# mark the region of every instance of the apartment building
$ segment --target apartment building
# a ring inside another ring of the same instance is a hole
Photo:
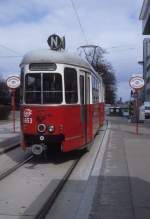
[[[143,41],[143,76],[145,81],[144,94],[144,101],[150,101],[150,38],[145,38]],[[142,20],[142,31],[143,35],[150,35],[150,0],[144,0],[143,3],[140,16],[140,20]]]

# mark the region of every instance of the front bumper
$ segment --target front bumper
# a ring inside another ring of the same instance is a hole
[[[27,145],[29,146],[35,144],[42,144],[42,143],[47,145],[51,143],[59,143],[64,141],[65,140],[65,136],[63,134],[55,135],[41,135],[43,134],[34,135],[24,134],[24,140],[26,144]]]

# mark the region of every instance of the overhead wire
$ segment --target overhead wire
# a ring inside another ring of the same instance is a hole
[[[88,41],[83,27],[81,22],[79,14],[76,8],[75,4],[73,0],[70,0],[70,1],[72,5],[72,7],[75,13],[78,23],[80,27],[81,32],[87,45],[88,45]],[[106,50],[109,49],[107,50],[115,49],[119,51],[129,50],[133,50],[136,48],[132,48],[128,47],[127,48],[123,46],[111,46],[113,47],[106,48]]]
[[[15,56],[0,56],[0,58],[21,58],[23,56],[19,55],[21,56],[17,56],[13,55]]]
[[[78,23],[80,27],[81,32],[84,38],[84,40],[86,43],[87,45],[88,43],[88,41],[83,27],[81,22],[80,17],[76,8],[75,4],[73,0],[70,0],[70,1],[72,5],[72,7],[75,13]]]
[[[18,55],[22,55],[20,53],[4,45],[0,44],[0,47],[5,48],[3,49],[9,50],[9,51],[14,53]]]

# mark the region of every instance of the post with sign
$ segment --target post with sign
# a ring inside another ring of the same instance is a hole
[[[131,78],[129,82],[130,87],[135,91],[134,94],[135,102],[135,106],[136,114],[135,112],[136,118],[136,134],[138,135],[139,130],[137,129],[139,129],[138,125],[139,121],[139,91],[143,88],[145,83],[144,84],[144,79],[142,77],[138,76],[135,76]]]
[[[17,89],[20,85],[20,78],[16,76],[13,76],[9,77],[6,81],[7,86],[11,89],[12,96],[11,97],[12,112],[13,118],[13,131],[15,134],[15,122],[16,118],[15,120],[16,105],[15,101],[16,97],[16,87]]]

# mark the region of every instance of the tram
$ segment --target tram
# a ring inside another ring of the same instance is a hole
[[[104,120],[104,85],[101,76],[91,67],[87,61],[76,55],[65,51],[53,51],[49,49],[45,50],[38,50],[29,52],[24,56],[20,65],[21,71],[21,97],[22,101],[21,106],[21,117],[22,147],[25,151],[28,147],[32,149],[33,154],[39,155],[56,143],[60,146],[61,151],[66,152],[87,147],[94,137],[99,129],[103,124]]]

